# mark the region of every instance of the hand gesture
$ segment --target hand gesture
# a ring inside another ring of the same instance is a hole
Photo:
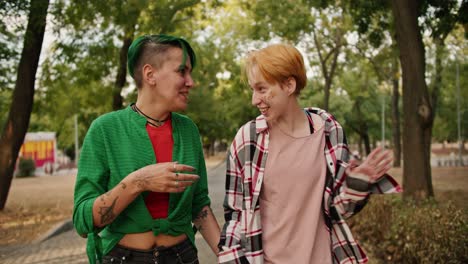
[[[380,146],[371,152],[361,165],[355,166],[356,161],[352,160],[348,168],[350,173],[355,173],[362,174],[366,175],[371,183],[375,182],[379,179],[386,173],[387,173],[392,166],[393,160],[393,156],[390,150],[383,150]]]
[[[137,186],[140,191],[165,192],[181,192],[185,190],[185,188],[193,184],[199,177],[198,175],[187,173],[181,173],[184,172],[192,172],[196,170],[192,166],[176,163],[178,162],[166,162],[164,163],[159,163],[146,166],[136,171],[133,177],[132,182]]]

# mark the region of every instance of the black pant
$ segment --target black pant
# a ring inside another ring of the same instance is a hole
[[[197,264],[199,263],[196,249],[188,239],[178,244],[170,247],[157,247],[151,250],[140,250],[132,249],[117,245],[105,256],[103,258],[103,264],[142,264],[154,263],[155,264]]]

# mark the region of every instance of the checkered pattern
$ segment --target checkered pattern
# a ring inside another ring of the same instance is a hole
[[[240,128],[230,147],[227,163],[226,180],[226,193],[224,204],[226,222],[223,228],[219,246],[220,250],[218,258],[218,263],[242,263],[259,264],[263,263],[262,234],[259,199],[268,152],[269,138],[267,123],[263,116],[259,116],[256,120],[251,121]],[[333,263],[366,263],[368,259],[366,255],[353,237],[349,227],[344,220],[358,212],[363,208],[371,194],[394,193],[401,192],[401,188],[392,177],[386,175],[374,184],[369,183],[365,175],[353,174],[349,175],[345,173],[349,157],[349,153],[343,129],[331,114],[317,108],[306,108],[306,112],[310,114],[318,114],[325,122],[325,137],[326,145],[324,152],[327,163],[326,185],[323,195],[323,211],[332,242],[331,247]]]

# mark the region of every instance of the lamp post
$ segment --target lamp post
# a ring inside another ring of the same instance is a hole
[[[460,109],[461,105],[460,101],[461,95],[460,96],[459,75],[459,65],[457,61],[456,68],[456,82],[457,96],[456,94],[457,102],[457,123],[458,143],[458,162],[460,166],[464,166],[463,158],[462,156],[463,144],[461,119],[462,116],[468,109]]]
[[[74,121],[75,139],[75,164],[78,164],[79,152],[79,145],[78,138],[79,140],[78,129],[78,116],[76,113],[74,117]]]
[[[381,124],[382,130],[382,149],[385,149],[385,94],[382,94],[382,120]]]
[[[386,83],[382,83],[379,88],[380,92],[381,90],[382,100],[381,119],[381,141],[382,139],[381,145],[382,149],[385,149],[385,123],[386,107],[385,108],[386,99],[385,101],[387,84]]]
[[[459,76],[458,61],[457,63],[457,75],[456,79],[457,93],[457,120],[458,140],[458,164],[461,166],[463,166],[463,162],[462,151],[463,150],[462,146],[463,142],[461,136],[461,120],[460,101],[460,87]]]

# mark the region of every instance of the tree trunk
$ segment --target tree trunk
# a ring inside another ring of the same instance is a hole
[[[369,155],[371,151],[370,142],[368,131],[367,124],[365,128],[365,130],[366,128],[365,133],[361,134],[362,137],[364,141],[365,151],[365,156],[367,156]]]
[[[335,45],[327,54],[323,54],[322,45],[318,40],[316,34],[317,34],[313,28],[313,36],[315,48],[317,51],[323,76],[325,78],[324,93],[324,98],[323,109],[328,112],[329,108],[330,92],[333,81],[334,76],[337,68],[338,62],[338,57],[340,53],[342,44],[343,33],[339,29],[335,36]],[[331,63],[328,62],[331,55]]]
[[[7,199],[18,155],[19,150],[22,144],[29,125],[30,117],[33,105],[35,81],[35,77],[38,66],[45,30],[47,12],[49,0],[38,0],[31,1],[27,28],[24,37],[24,44],[18,68],[16,82],[7,120],[2,134],[0,140],[0,210],[4,209]]]
[[[393,146],[394,162],[393,167],[401,167],[401,140],[400,125],[399,102],[399,70],[397,58],[395,56],[395,60],[392,65],[393,69],[392,86],[393,86],[392,105],[392,126],[393,134],[392,132],[393,140]]]
[[[359,136],[359,152],[361,156],[368,156],[371,151],[370,143],[370,139],[368,131],[368,126],[366,121],[362,119],[363,115],[360,108],[360,101],[356,99],[354,106],[355,111],[358,118],[359,119],[355,122],[357,125],[357,127],[353,125],[349,125]],[[365,153],[365,155],[363,155],[362,144],[363,143],[364,143]]]
[[[332,85],[330,78],[329,80],[325,75],[326,78],[324,88],[324,95],[323,110],[328,111],[329,111],[329,102],[331,85]]]
[[[430,160],[431,132],[433,121],[433,115],[432,108],[430,103],[429,94],[425,80],[425,72],[424,49],[420,29],[418,25],[419,9],[419,1],[392,0],[392,10],[395,20],[397,44],[400,52],[400,60],[402,69],[403,89],[403,106],[404,118],[403,141],[403,177],[404,197],[419,200],[427,198],[433,195]]]
[[[135,28],[133,25],[123,36],[123,45],[120,51],[120,56],[118,74],[117,74],[113,92],[113,110],[118,110],[123,108],[123,99],[121,94],[122,90],[126,83],[127,65],[127,56],[128,50],[133,40]]]
[[[361,157],[361,158],[363,157],[363,153],[362,142],[363,140],[361,136],[359,136],[358,143],[358,148],[359,154]]]

